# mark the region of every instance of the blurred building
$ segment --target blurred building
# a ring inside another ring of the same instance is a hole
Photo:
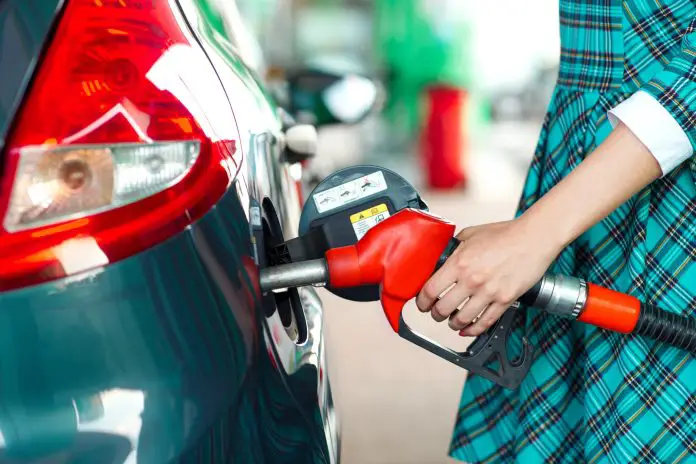
[[[320,149],[324,154],[315,164],[324,173],[359,160],[366,153],[403,158],[418,150],[418,141],[429,108],[424,89],[435,84],[445,84],[468,91],[462,133],[470,133],[474,143],[487,140],[492,132],[512,141],[518,131],[533,134],[541,121],[556,78],[559,50],[557,0],[532,0],[525,2],[510,0],[487,0],[483,2],[456,0],[207,0],[224,8],[238,10],[226,19],[246,60],[257,68],[261,77],[270,77],[282,85],[285,71],[311,66],[357,72],[382,80],[389,96],[383,113],[355,127],[324,127],[320,133]],[[515,152],[516,142],[505,143]]]
[[[411,135],[417,133],[423,114],[423,92],[427,87],[437,84],[444,84],[468,89],[472,82],[470,16],[467,11],[467,2],[456,0],[375,0],[375,43],[382,66],[388,79],[390,98],[386,114],[391,124]]]

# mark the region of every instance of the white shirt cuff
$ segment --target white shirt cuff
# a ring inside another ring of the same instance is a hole
[[[639,91],[609,111],[608,118],[614,128],[620,121],[626,125],[641,142],[647,147],[658,162],[661,168],[663,177],[693,154],[693,148],[685,132],[671,114],[653,97],[648,92]]]

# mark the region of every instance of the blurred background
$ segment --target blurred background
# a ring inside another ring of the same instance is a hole
[[[556,0],[485,0],[236,0],[239,14],[225,16],[234,37],[240,52],[297,120],[319,126],[319,148],[317,156],[306,163],[303,175],[310,186],[342,166],[370,163],[393,169],[419,188],[432,211],[455,222],[460,227],[512,218],[556,77],[559,42]],[[390,332],[378,304],[356,304],[343,301],[325,292],[323,296],[327,313],[328,351],[335,397],[343,432],[342,454],[344,463],[407,463],[432,464],[454,462],[446,455],[466,372],[415,347]],[[470,340],[460,339],[410,306],[405,318],[422,332],[458,349]],[[315,96],[330,83],[336,91],[319,102]],[[353,76],[336,86],[331,73]],[[217,0],[223,10],[235,0]],[[359,106],[363,100],[371,111]]]

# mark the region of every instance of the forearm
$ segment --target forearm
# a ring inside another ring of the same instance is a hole
[[[563,248],[661,175],[660,166],[650,152],[626,126],[619,124],[603,143],[576,168],[521,216],[520,221],[534,233],[559,248]]]

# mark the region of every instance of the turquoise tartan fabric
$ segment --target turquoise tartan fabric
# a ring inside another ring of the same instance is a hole
[[[696,463],[696,360],[693,355],[640,337],[619,335],[537,312],[532,308],[520,310],[511,345],[517,345],[524,332],[535,349],[535,362],[519,390],[506,390],[476,376],[470,376],[465,385],[451,445],[451,456],[470,463]],[[649,92],[668,109],[696,145],[696,0],[561,0],[560,11],[562,49],[558,85],[552,97],[518,210],[520,214],[576,167],[612,131],[606,112],[640,89]],[[671,311],[696,317],[696,163],[694,155],[676,169],[643,190],[565,249],[552,266],[552,272],[583,277],[595,283],[627,293]]]

